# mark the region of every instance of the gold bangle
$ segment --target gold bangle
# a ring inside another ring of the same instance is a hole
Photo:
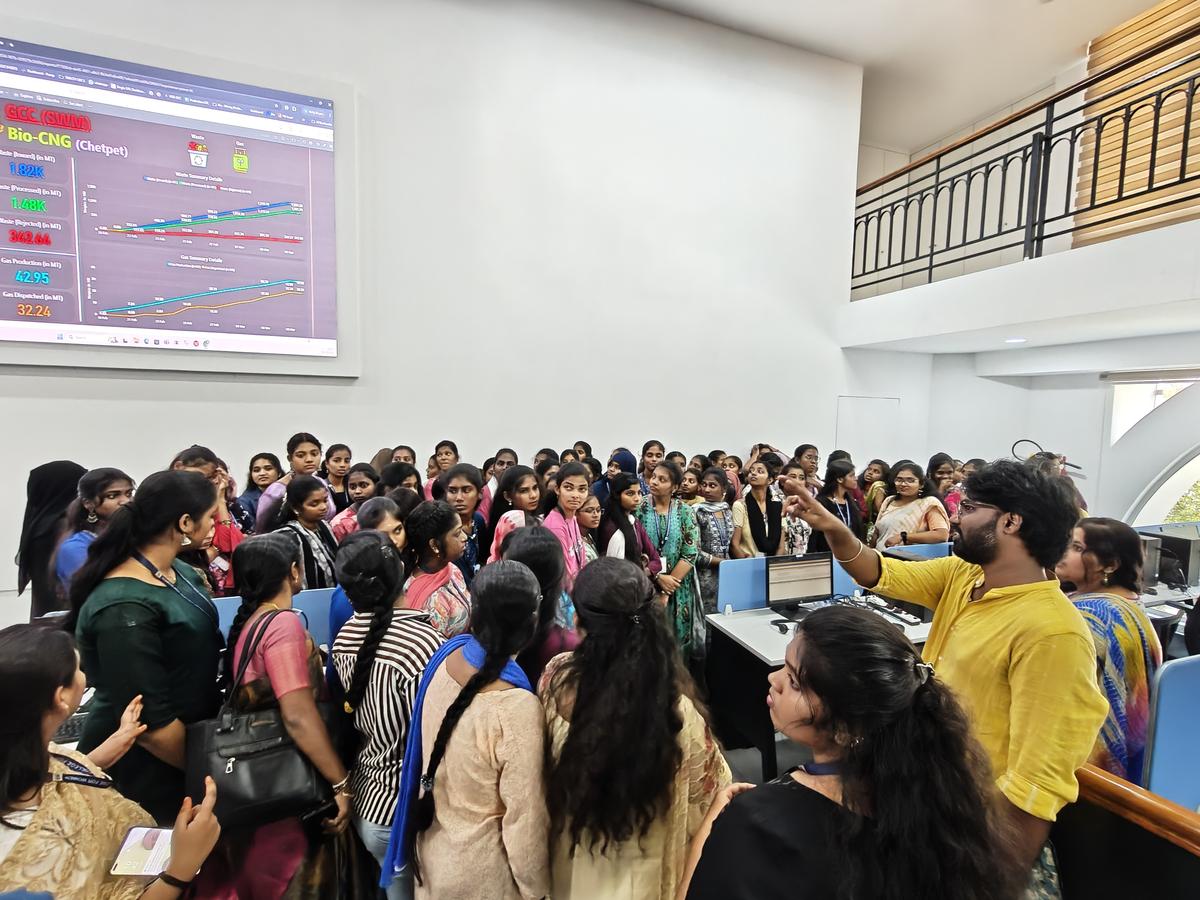
[[[861,540],[856,538],[859,544],[858,551],[853,558],[843,560],[833,557],[836,561],[843,565],[849,564],[855,561],[862,553],[866,545]]]

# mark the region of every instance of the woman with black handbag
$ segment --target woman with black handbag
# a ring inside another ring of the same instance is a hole
[[[272,900],[301,891],[304,896],[338,897],[338,873],[331,863],[333,842],[348,829],[351,811],[349,777],[317,707],[326,692],[320,655],[299,616],[292,611],[292,598],[301,589],[300,549],[290,535],[276,533],[250,537],[237,546],[233,560],[243,598],[229,632],[230,696],[226,706],[238,714],[278,709],[278,716],[294,747],[332,787],[332,799],[325,815],[317,808],[302,820],[295,811],[276,819],[267,804],[247,821],[226,828],[226,835],[198,878],[198,895],[207,898],[248,898]],[[223,772],[212,772],[218,782],[238,765],[249,766],[252,758],[247,750],[240,761],[232,754]],[[306,823],[320,824],[322,833],[306,833]],[[193,763],[193,735],[189,732],[189,772]],[[236,809],[226,817],[236,823]],[[262,782],[261,789],[269,793],[272,787]],[[250,805],[242,799],[243,810]]]
[[[80,752],[89,753],[117,729],[123,711],[137,694],[143,696],[142,722],[148,727],[128,754],[109,770],[118,789],[163,824],[174,820],[184,796],[185,726],[211,717],[221,704],[216,679],[222,645],[218,613],[198,573],[176,558],[185,547],[200,546],[213,527],[217,504],[216,489],[202,474],[188,471],[164,471],[148,476],[131,502],[113,512],[105,529],[89,547],[87,561],[72,578],[71,608],[64,627],[76,634],[83,667],[96,691],[79,743]]]

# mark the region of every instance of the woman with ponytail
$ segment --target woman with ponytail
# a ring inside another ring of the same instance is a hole
[[[706,722],[691,697],[693,687],[651,583],[639,567],[622,559],[604,558],[583,569],[575,585],[574,602],[584,640],[572,653],[559,655],[550,662],[539,686],[551,743],[546,795],[553,839],[551,895],[557,900],[601,897],[611,900],[673,899],[681,879],[691,839],[717,793],[731,783],[730,771]]]
[[[137,694],[143,695],[142,722],[148,726],[135,747],[110,771],[119,790],[147,810],[158,822],[173,822],[184,795],[184,741],[186,724],[213,717],[218,707],[217,672],[222,645],[217,612],[198,572],[176,559],[183,548],[201,545],[213,527],[217,506],[216,487],[202,475],[189,471],[163,471],[147,477],[132,501],[112,512],[106,527],[90,546],[87,559],[72,580],[67,628],[77,635],[83,668],[96,691],[78,746],[85,754],[117,730],[122,713]]]
[[[784,667],[771,674],[767,703],[774,726],[790,739],[811,748],[814,760],[763,786],[735,785],[720,794],[696,836],[680,898],[734,900],[878,898],[882,900],[1011,900],[1022,895],[1029,879],[1001,817],[986,755],[971,733],[966,715],[953,693],[899,630],[870,611],[836,605],[815,611],[800,623],[786,651]]]
[[[345,708],[352,714],[354,727],[361,739],[353,764],[352,786],[355,828],[368,851],[383,864],[393,823],[409,723],[421,674],[443,640],[423,612],[402,607],[404,569],[399,552],[381,531],[362,531],[348,537],[339,550],[336,563],[339,583],[353,606],[355,613],[338,634],[331,654],[340,681],[346,685]],[[389,885],[389,900],[399,900],[404,896],[401,884]]]
[[[409,733],[396,816],[383,875],[384,884],[411,865],[417,900],[452,897],[456,900],[535,900],[549,895],[548,847],[549,839],[543,784],[544,725],[542,708],[525,674],[512,660],[533,638],[538,620],[539,588],[535,576],[521,563],[505,560],[483,567],[476,578],[470,634],[449,639],[428,664],[418,690]]]
[[[563,552],[558,539],[545,527],[531,527],[512,532],[504,542],[502,558],[523,564],[533,573],[538,582],[540,598],[536,633],[516,660],[532,684],[536,684],[548,662],[554,657],[577,646],[579,638],[575,630],[575,611],[569,595],[563,590],[567,571]]]
[[[300,549],[290,535],[275,533],[246,538],[232,553],[243,597],[229,631],[230,660],[235,674],[247,660],[241,679],[230,687],[232,704],[239,713],[278,708],[287,733],[297,748],[332,787],[336,810],[321,822],[328,839],[309,842],[300,818],[283,819],[259,826],[227,831],[217,851],[197,879],[196,896],[216,900],[275,900],[305,890],[317,896],[334,896],[338,875],[327,864],[335,837],[345,831],[350,821],[351,797],[348,776],[316,704],[326,698],[321,655],[291,604],[302,585]]]
[[[396,488],[385,497],[373,497],[363,503],[358,515],[358,523],[362,531],[374,532],[387,538],[401,558],[403,572],[402,585],[411,572],[412,559],[407,550],[407,536],[404,523],[410,513],[423,502],[416,491],[405,488]],[[331,598],[329,617],[329,646],[333,645],[341,629],[354,614],[354,607],[340,584]],[[340,703],[344,691],[333,660],[330,654],[326,667],[327,680],[334,698]]]

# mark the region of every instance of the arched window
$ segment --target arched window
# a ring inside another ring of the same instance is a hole
[[[1168,478],[1148,499],[1136,518],[1135,525],[1159,524],[1166,522],[1200,522],[1200,455],[1197,455]]]

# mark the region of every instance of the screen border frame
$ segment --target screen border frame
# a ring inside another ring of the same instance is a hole
[[[362,282],[358,240],[360,212],[357,161],[357,93],[354,86],[296,71],[285,71],[128,39],[0,14],[0,35],[14,40],[192,75],[333,100],[335,135],[334,164],[337,356],[331,357],[251,352],[131,348],[104,346],[75,346],[33,341],[0,341],[0,371],[13,366],[311,377],[343,379],[362,376],[362,348],[360,308]]]
[[[768,608],[781,608],[794,607],[799,605],[824,599],[829,599],[835,596],[834,583],[833,556],[832,552],[814,552],[796,555],[788,554],[766,557],[764,568],[764,599]],[[818,595],[806,598],[797,598],[785,600],[771,600],[771,574],[772,564],[776,567],[790,563],[805,562],[818,560],[826,562],[828,566],[829,578],[829,594],[822,596]]]

